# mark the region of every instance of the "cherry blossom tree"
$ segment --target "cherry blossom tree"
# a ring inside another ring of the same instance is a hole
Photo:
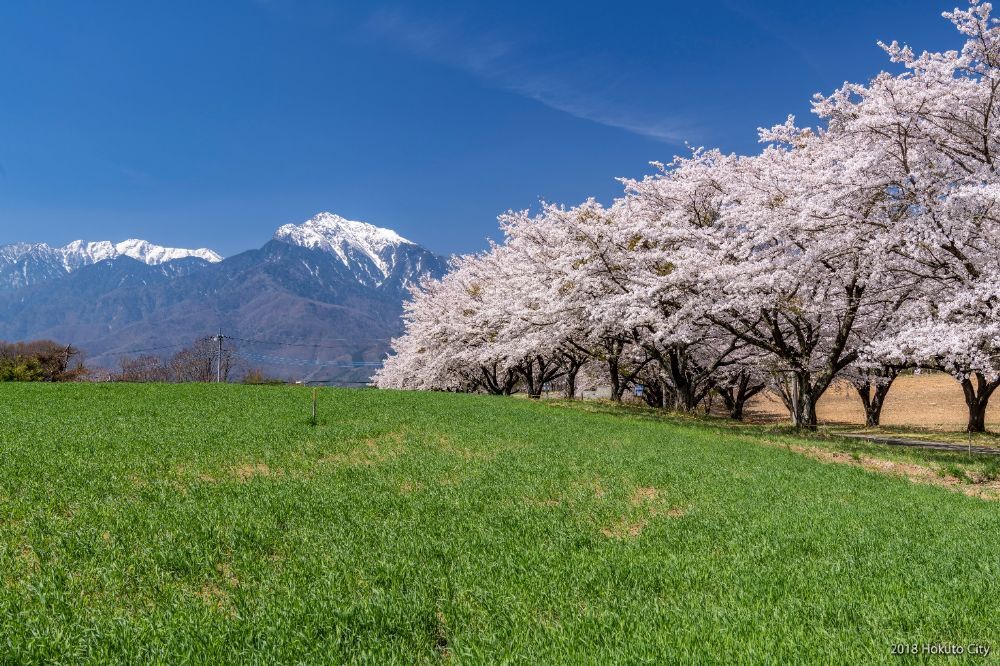
[[[857,359],[860,348],[876,337],[898,300],[896,284],[886,278],[885,259],[893,238],[878,227],[887,216],[901,214],[880,188],[869,188],[856,175],[872,165],[857,162],[857,146],[832,140],[826,133],[797,128],[792,120],[761,135],[768,145],[759,156],[738,158],[699,150],[640,182],[627,182],[631,198],[637,201],[641,219],[660,221],[649,232],[660,236],[642,241],[665,251],[651,292],[674,310],[660,328],[676,338],[685,334],[681,323],[707,320],[736,340],[764,352],[769,370],[785,374],[790,382],[789,406],[795,425],[816,427],[815,404],[837,375]],[[722,352],[734,353],[739,345],[721,346]],[[728,361],[720,354],[715,362],[721,367]]]
[[[625,269],[621,280],[626,286],[623,298],[626,321],[635,332],[635,340],[660,367],[659,375],[676,410],[691,411],[719,386],[718,382],[737,361],[738,354],[746,343],[705,316],[713,295],[704,288],[706,248],[718,246],[717,235],[723,215],[725,173],[734,159],[715,151],[696,151],[690,159],[677,159],[668,167],[657,163],[658,173],[641,181],[625,180],[626,196],[618,202],[619,235]]]
[[[813,100],[820,128],[801,128],[792,120],[760,133],[764,148],[754,156],[738,156],[698,149],[639,180],[624,180],[624,195],[607,208],[591,199],[572,209],[545,203],[536,216],[524,210],[500,216],[504,239],[484,253],[458,258],[446,278],[422,284],[405,310],[406,334],[394,343],[395,353],[378,377],[379,385],[509,393],[521,385],[534,397],[553,379],[565,377],[568,394],[574,395],[577,374],[588,364],[603,366],[615,400],[636,382],[647,385],[646,402],[690,411],[715,392],[733,417],[741,417],[745,403],[769,383],[784,399],[796,426],[816,427],[816,402],[838,377],[851,382],[861,399],[869,426],[877,424],[891,383],[902,368],[922,365],[950,372],[961,384],[969,407],[969,431],[983,430],[987,401],[1000,385],[1000,187],[997,176],[1000,31],[989,4],[972,1],[967,9],[945,14],[967,40],[961,51],[917,54],[896,42],[883,46],[901,73],[882,73],[867,84],[851,84]]]
[[[895,42],[882,46],[903,72],[897,75],[883,73],[866,85],[848,84],[827,97],[815,100],[815,111],[827,121],[831,132],[846,142],[864,146],[881,161],[880,185],[907,206],[907,214],[892,219],[891,231],[903,241],[894,250],[900,259],[897,275],[918,281],[921,290],[901,309],[897,335],[874,348],[892,361],[915,363],[949,372],[961,383],[969,409],[969,431],[983,430],[986,404],[1000,383],[1000,344],[995,325],[1000,317],[997,283],[1000,278],[1000,195],[996,159],[1000,140],[998,106],[1000,87],[1000,28],[991,16],[991,5],[973,0],[967,9],[944,13],[967,40],[961,51],[927,52],[920,54]]]
[[[536,290],[538,302],[546,305],[538,310],[533,323],[558,345],[564,358],[580,360],[586,358],[606,366],[612,400],[618,400],[649,359],[632,344],[637,333],[624,323],[624,314],[616,298],[625,292],[622,273],[627,268],[621,261],[616,240],[617,229],[614,211],[606,209],[594,200],[589,200],[571,209],[545,203],[539,215],[533,216],[527,211],[511,212],[499,218],[508,246],[517,249],[521,256],[520,267],[530,267],[534,278],[531,288]]]
[[[411,288],[411,300],[404,305],[405,334],[393,341],[393,353],[374,377],[375,384],[382,388],[421,390],[470,390],[487,384],[485,374],[477,365],[460,331],[452,325],[452,311],[458,300],[455,291],[463,288],[461,276],[452,273],[443,280],[424,279],[420,285]]]

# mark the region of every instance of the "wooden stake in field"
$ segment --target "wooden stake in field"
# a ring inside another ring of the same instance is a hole
[[[312,417],[311,422],[313,426],[317,425],[317,388],[314,387],[312,391]]]

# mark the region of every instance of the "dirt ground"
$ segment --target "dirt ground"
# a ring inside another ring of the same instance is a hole
[[[898,377],[889,391],[882,413],[881,424],[885,426],[915,426],[928,429],[955,430],[963,429],[967,421],[967,411],[960,385],[951,376],[941,373],[926,373]],[[856,391],[847,383],[838,383],[831,387],[819,401],[817,411],[820,422],[864,425],[864,412]],[[756,396],[747,406],[748,421],[772,421],[788,419],[788,413],[778,396],[770,394]],[[992,401],[987,413],[987,427],[1000,425],[1000,397]]]

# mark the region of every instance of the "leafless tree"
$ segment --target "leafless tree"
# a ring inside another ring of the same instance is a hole
[[[160,358],[156,356],[147,354],[134,357],[123,357],[120,361],[120,372],[116,377],[116,381],[131,382],[164,382],[169,380],[169,372]]]

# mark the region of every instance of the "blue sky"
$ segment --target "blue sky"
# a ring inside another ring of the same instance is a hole
[[[61,244],[78,238],[119,240],[134,236],[173,246],[209,246],[227,255],[262,245],[278,226],[326,210],[391,228],[441,254],[476,250],[497,234],[495,215],[545,200],[574,203],[590,195],[608,201],[621,191],[615,177],[645,175],[652,160],[667,161],[688,143],[741,152],[756,150],[756,127],[780,123],[789,112],[808,122],[811,93],[831,91],[845,80],[865,80],[890,65],[874,42],[897,39],[920,49],[958,48],[960,43],[940,12],[955,5],[924,1],[769,2],[527,3],[358,3],[297,0],[222,0],[210,2],[37,2],[14,0],[0,5],[0,243],[27,240]]]

